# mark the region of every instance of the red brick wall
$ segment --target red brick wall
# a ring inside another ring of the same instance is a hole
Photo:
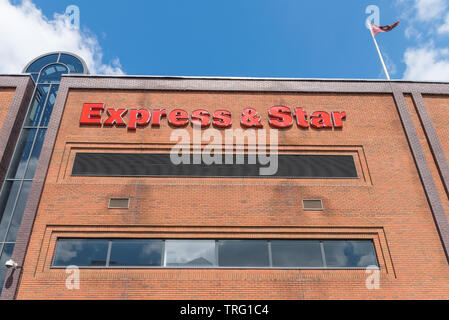
[[[53,298],[76,299],[137,299],[141,298],[162,299],[298,299],[449,298],[449,277],[447,261],[393,100],[390,95],[346,94],[234,93],[113,91],[90,91],[72,90],[69,94],[34,226],[18,292],[18,299],[42,299]],[[279,131],[280,151],[294,150],[312,152],[351,153],[356,155],[360,180],[224,179],[146,178],[73,178],[70,173],[74,153],[78,150],[103,150],[108,147],[114,150],[160,151],[169,146],[171,129],[164,120],[160,129],[148,127],[131,133],[124,128],[88,128],[79,126],[81,109],[84,102],[103,102],[109,107],[183,108],[188,111],[203,108],[212,111],[223,108],[233,111],[233,129],[239,128],[239,114],[244,107],[253,107],[263,114],[263,124],[267,127],[267,109],[272,105],[304,106],[307,111],[346,111],[348,115],[342,130],[291,129]],[[57,236],[88,237],[148,237],[231,238],[236,236],[252,238],[368,238],[374,240],[382,271],[379,291],[365,288],[365,270],[350,271],[266,270],[81,270],[81,289],[72,291],[65,289],[66,272],[50,268]],[[107,210],[108,200],[111,196],[130,196],[131,202],[130,210]],[[321,212],[305,212],[300,207],[303,198],[322,198],[326,209]]]
[[[424,96],[424,100],[429,113],[433,123],[438,135],[439,140],[443,147],[446,157],[449,162],[449,125],[448,127],[449,119],[449,95],[427,95],[429,96]]]
[[[1,130],[3,122],[8,111],[10,107],[13,96],[15,91],[14,89],[6,88],[0,88],[0,130]]]

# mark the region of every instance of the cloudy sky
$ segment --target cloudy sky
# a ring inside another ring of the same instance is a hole
[[[400,19],[400,25],[390,33],[380,34],[376,37],[382,50],[392,78],[397,79],[449,81],[449,0],[388,0],[376,1],[354,0],[341,1],[323,0],[308,1],[286,0],[187,0],[142,1],[138,0],[119,1],[91,0],[0,0],[0,73],[20,73],[28,61],[44,53],[59,50],[74,52],[86,60],[91,73],[106,74],[265,77],[335,78],[379,79],[384,75],[368,30],[364,25],[368,16],[367,7],[373,4],[379,8],[380,24],[385,25]],[[74,24],[73,14],[65,15],[68,5],[76,5],[80,12],[80,28]]]

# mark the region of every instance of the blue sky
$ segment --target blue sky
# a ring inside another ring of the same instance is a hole
[[[349,0],[345,1],[251,0],[174,0],[154,1],[132,0],[125,1],[79,0],[32,0],[49,20],[54,19],[54,13],[64,13],[67,6],[73,4],[79,6],[82,35],[88,35],[97,39],[103,65],[115,62],[125,74],[140,75],[175,75],[253,77],[338,78],[384,78],[383,72],[369,32],[364,23],[368,15],[364,12],[368,5],[377,5],[380,9],[380,24],[391,24],[397,20],[401,20],[399,27],[390,33],[380,34],[376,37],[385,56],[392,78],[400,79],[406,76],[419,81],[420,73],[434,69],[428,80],[435,78],[449,81],[449,77],[439,75],[447,66],[449,72],[449,30],[445,32],[445,19],[448,12],[447,0],[415,0],[377,1]],[[412,65],[423,63],[423,56],[431,66]],[[13,5],[21,2],[9,0]]]

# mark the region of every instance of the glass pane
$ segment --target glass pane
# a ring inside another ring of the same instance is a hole
[[[323,241],[326,261],[328,267],[366,267],[372,265],[378,265],[372,241],[361,240],[359,241],[342,241],[336,240],[334,241]]]
[[[36,72],[40,72],[41,69],[45,66],[51,63],[57,62],[57,61],[59,54],[52,54],[43,57],[39,59],[34,62],[27,68],[26,73]]]
[[[0,241],[4,241],[8,228],[13,212],[16,201],[21,185],[21,181],[13,181],[15,182],[5,181],[4,185],[0,199],[0,209],[1,209],[0,213],[1,217],[0,228]]]
[[[109,265],[112,266],[161,266],[161,262],[163,241],[159,240],[150,240],[144,239],[142,240],[113,240],[112,243],[110,260]]]
[[[27,202],[29,192],[31,188],[32,182],[28,181],[29,182],[23,182],[22,186],[16,206],[13,215],[6,240],[8,242],[15,242],[17,237],[18,232],[19,230],[23,215]]]
[[[269,266],[268,249],[268,244],[266,240],[224,240],[218,242],[218,258],[219,266],[226,267],[265,267]]]
[[[0,259],[0,294],[1,294],[3,286],[7,272],[7,269],[5,265],[6,261],[9,260],[12,254],[14,246],[14,244],[5,244],[3,248],[3,252]]]
[[[273,267],[323,267],[323,263],[321,251],[320,242],[316,241],[302,240],[304,241],[286,240],[277,240],[271,242],[272,255]]]
[[[98,239],[62,239],[57,242],[53,264],[53,266],[66,266],[73,265],[81,267],[96,266],[105,266],[108,249],[108,240]]]
[[[35,136],[37,129],[23,129],[15,150],[13,160],[11,161],[10,168],[8,174],[8,178],[14,179],[20,179],[24,176],[26,168],[27,163],[31,152]]]
[[[165,266],[188,267],[207,267],[215,265],[215,240],[167,240],[165,244],[166,259]]]
[[[58,64],[54,64],[47,67],[43,70],[41,72],[38,82],[41,83],[59,83],[63,74],[67,74],[68,72],[67,68],[65,66]]]
[[[25,179],[33,179],[40,155],[45,137],[46,133],[46,129],[39,129],[35,142],[31,156],[29,160],[27,169],[25,177]]]
[[[37,83],[38,78],[39,74],[38,73],[35,73],[31,74],[31,76],[34,82]]]
[[[26,118],[24,124],[26,126],[38,126],[45,103],[47,95],[49,91],[50,87],[49,85],[38,85]]]
[[[76,58],[70,55],[65,54],[61,54],[61,56],[59,62],[63,63],[68,66],[71,73],[84,73],[84,68],[82,63]]]
[[[43,115],[42,118],[40,126],[44,127],[48,126],[53,109],[59,87],[59,85],[53,85],[50,91],[45,110]]]

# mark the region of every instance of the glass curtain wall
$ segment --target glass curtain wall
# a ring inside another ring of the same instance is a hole
[[[7,270],[4,263],[11,257],[26,205],[29,193],[33,182],[34,176],[53,109],[62,75],[72,73],[87,73],[83,63],[77,57],[64,53],[54,53],[46,55],[35,60],[26,68],[25,72],[30,73],[35,83],[34,93],[24,121],[22,127],[7,174],[0,193],[0,295],[2,290]]]

